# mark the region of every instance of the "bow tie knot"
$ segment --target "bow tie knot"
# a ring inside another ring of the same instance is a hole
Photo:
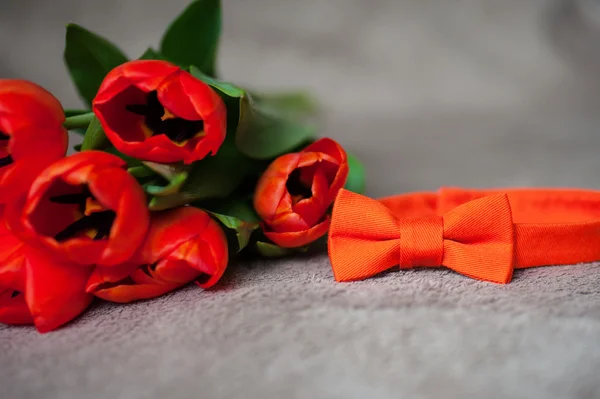
[[[421,266],[435,267],[444,266],[457,272],[477,279],[501,283],[509,283],[514,267],[514,228],[511,209],[506,194],[494,195],[474,200],[459,206],[442,216],[429,216],[409,219],[397,218],[392,211],[378,201],[341,189],[334,206],[329,234],[329,253],[336,281],[346,281],[364,279],[398,265],[403,269]]]
[[[444,248],[443,241],[443,218],[438,216],[420,218],[402,219],[398,221],[400,237],[400,252],[399,265],[401,269],[407,269],[420,266],[429,267],[433,267],[441,265],[443,258]]]

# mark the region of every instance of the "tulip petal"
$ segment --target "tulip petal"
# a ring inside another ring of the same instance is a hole
[[[281,232],[283,233],[269,231],[265,231],[264,234],[272,241],[279,246],[285,248],[293,248],[305,246],[313,242],[327,233],[330,222],[329,216],[328,215],[324,221],[307,230],[290,232]]]
[[[311,227],[298,213],[290,212],[289,213],[283,214],[278,215],[272,222],[268,224],[270,230],[272,230],[275,232],[279,232],[300,231],[309,229]]]
[[[96,266],[86,284],[86,292],[91,294],[100,289],[100,285],[108,283],[116,283],[127,278],[133,271],[138,268],[138,265],[131,263],[127,263],[116,266]]]
[[[206,213],[196,208],[190,207],[181,207],[173,210],[153,213],[151,222],[145,242],[140,251],[138,262],[141,263],[151,264],[155,263],[177,249],[182,244],[192,239],[206,229],[211,219]]]
[[[0,131],[9,138],[2,141],[1,146],[0,157],[4,158],[10,156],[12,161],[7,165],[0,166],[0,203],[8,203],[25,193],[38,173],[48,165],[64,156],[67,150],[68,132],[61,126],[65,119],[62,107],[58,100],[47,91],[34,83],[22,80],[0,79]]]
[[[349,171],[347,155],[343,148],[338,143],[331,139],[327,138],[323,138],[316,141],[303,150],[306,151],[319,152],[325,154],[329,157],[335,159],[335,164],[340,165],[332,171],[331,167],[327,167],[328,179],[331,180],[330,187],[327,197],[327,202],[333,203],[338,192],[345,184]],[[330,176],[334,174],[333,178]]]
[[[25,258],[22,252],[13,254],[10,258],[2,260],[0,267],[0,290],[3,288],[10,288],[19,291],[24,291],[25,287]]]
[[[110,168],[102,170],[94,175],[89,181],[89,189],[102,204],[115,211],[117,216],[113,223],[107,244],[100,258],[96,263],[103,265],[116,265],[127,261],[136,251],[143,241],[149,225],[149,215],[146,205],[145,194],[132,176],[123,169]]]
[[[62,251],[60,252],[66,254],[66,258],[70,262],[85,265],[90,265],[100,263],[103,258],[103,254],[107,251],[108,245],[107,240],[91,240],[88,238],[71,238],[60,244]]]
[[[337,162],[335,163],[341,164],[345,162],[347,158],[346,154],[342,147],[335,141],[329,138],[322,138],[307,146],[302,152],[316,152],[325,154],[330,157],[334,158]]]
[[[133,143],[142,142],[146,138],[146,134],[143,128],[144,118],[142,115],[137,115],[130,112],[126,109],[127,105],[146,103],[148,93],[139,88],[132,86],[128,80],[121,78],[115,82],[115,86],[110,88],[110,93],[107,92],[103,93],[105,98],[110,98],[110,101],[103,101],[95,100],[94,107],[95,113],[101,123],[108,138],[118,150],[122,152],[124,148],[127,148],[128,143]]]
[[[287,189],[286,184],[290,174],[296,169],[300,160],[300,154],[296,153],[286,154],[281,156],[271,163],[260,179],[255,190],[254,201],[254,206],[256,211],[261,218],[266,221],[271,221],[277,214],[283,212],[280,202],[285,201],[286,206],[291,207],[291,198]]]
[[[167,62],[159,60],[134,60],[121,65],[122,69],[123,75],[138,87],[147,92],[149,92],[157,89],[168,77],[181,71],[179,67]],[[118,75],[119,71],[117,70],[110,72]]]
[[[24,262],[25,264],[24,248],[22,242],[8,230],[4,218],[0,216],[0,291],[4,288],[8,288],[20,291],[24,291],[25,287],[25,282]]]
[[[312,178],[312,197],[300,201],[292,207],[294,213],[298,214],[308,226],[313,226],[321,220],[326,212],[329,205],[326,201],[327,196],[328,184],[325,174],[322,169],[317,168]]]
[[[18,325],[31,324],[33,323],[33,319],[26,303],[25,298],[22,292],[16,292],[12,290],[6,290],[4,291],[0,290],[0,323],[12,325]]]
[[[134,60],[121,65],[113,69],[105,78],[93,102],[94,107],[101,104],[111,101],[118,93],[124,90],[128,87],[134,86],[146,92],[154,91],[162,82],[166,78],[180,69],[174,65],[163,61],[153,60]]]
[[[0,114],[4,114],[4,118],[0,118],[0,130],[5,131],[11,131],[18,130],[25,126],[43,126],[52,125],[57,126],[62,124],[65,118],[61,104],[51,93],[34,83],[24,80],[0,79]]]
[[[189,97],[183,87],[182,76],[184,72],[182,72],[171,76],[160,85],[158,92],[158,98],[161,104],[176,117],[182,118],[188,120],[201,120],[204,118],[197,111],[191,102]],[[204,91],[205,95],[211,95],[212,89],[202,82],[196,79],[186,80],[187,84],[195,85],[190,91],[200,90]]]
[[[203,158],[209,151],[214,156],[225,140],[227,129],[227,110],[224,103],[221,98],[210,86],[186,72],[181,73],[181,81],[183,89],[188,96],[196,111],[202,118],[204,122],[204,130],[206,134],[203,139],[197,141],[193,152],[195,158],[184,162],[189,163],[194,160],[202,159],[198,157],[202,154]]]
[[[26,255],[27,259],[26,264],[26,283],[25,298],[35,325],[39,332],[47,332],[55,329],[76,317],[88,307],[94,297],[84,291],[93,268],[57,262],[53,260],[45,254],[31,248],[27,248]]]
[[[41,171],[44,167],[51,163],[64,157],[67,151],[68,141],[68,135],[66,130],[61,125],[51,126],[47,124],[33,126],[29,129],[25,129],[14,131],[12,133],[11,153],[16,162],[27,159],[28,166],[32,166],[36,167],[37,172]]]
[[[158,284],[124,285],[118,285],[108,288],[98,290],[94,292],[94,295],[105,300],[118,303],[127,303],[139,300],[155,298],[178,288],[182,285],[180,284],[171,283],[169,284]]]
[[[222,229],[212,218],[211,221],[207,227],[203,232],[201,237],[211,255],[211,259],[203,257],[203,262],[192,264],[193,267],[211,276],[205,281],[197,281],[197,285],[204,289],[210,288],[218,282],[226,270],[228,263],[228,250],[226,237]]]
[[[170,257],[160,261],[157,265],[154,274],[157,279],[163,282],[182,284],[186,284],[198,278],[201,273],[197,270],[190,267],[187,259],[182,260]],[[191,256],[190,252],[194,251],[198,246],[183,244],[189,248],[185,253],[188,257]]]

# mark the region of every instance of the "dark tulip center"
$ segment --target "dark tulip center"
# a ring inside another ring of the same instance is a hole
[[[158,99],[157,91],[153,91],[147,94],[146,104],[134,104],[126,105],[127,111],[144,117],[144,122],[153,135],[165,134],[172,142],[180,143],[192,138],[204,130],[204,123],[201,119],[192,121],[172,116],[165,109]]]
[[[0,148],[5,149],[5,152],[6,151],[10,137],[9,135],[1,131],[0,132]],[[13,159],[10,153],[5,156],[0,158],[0,167],[3,167],[9,165],[15,161]]]
[[[294,204],[298,202],[303,199],[312,197],[312,189],[302,182],[301,177],[301,169],[295,169],[288,177],[288,179],[286,183],[286,187],[292,198]]]
[[[11,294],[11,298],[14,298],[18,296],[18,294],[19,296],[21,292],[17,291],[13,291]]]
[[[86,185],[80,193],[59,195],[50,197],[49,201],[60,204],[64,204],[77,205],[82,216],[56,234],[54,237],[57,241],[61,242],[80,234],[91,230],[95,232],[92,238],[94,240],[99,240],[108,237],[116,216],[115,212],[111,210],[99,210],[91,212],[86,212],[90,202],[95,203],[97,201]]]

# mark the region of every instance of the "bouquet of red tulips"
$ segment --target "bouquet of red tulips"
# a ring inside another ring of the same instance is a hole
[[[0,80],[0,312],[0,322],[7,324],[34,324],[40,332],[53,330],[81,314],[95,298],[122,303],[159,296],[192,282],[205,289],[217,284],[232,257],[243,251],[266,256],[280,256],[303,250],[327,233],[332,202],[341,187],[360,192],[365,181],[362,165],[331,138],[316,139],[314,103],[306,95],[295,93],[272,94],[250,91],[217,78],[215,63],[221,26],[221,13],[219,0],[195,0],[167,29],[158,51],[150,48],[137,60],[129,60],[115,45],[75,24],[67,25],[64,59],[76,87],[88,109],[64,110],[59,101],[43,88],[25,80]],[[68,132],[83,135],[83,141],[68,154]]]

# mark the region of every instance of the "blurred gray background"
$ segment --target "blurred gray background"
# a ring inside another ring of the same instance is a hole
[[[396,271],[361,283],[335,284],[325,254],[279,261],[233,263],[217,288],[205,293],[193,286],[157,299],[124,306],[101,304],[61,330],[41,337],[31,328],[0,327],[0,384],[3,398],[250,398],[524,398],[600,398],[598,375],[600,359],[600,264],[518,270],[512,283],[504,287],[480,282],[443,270]],[[325,107],[322,135],[332,136],[365,161],[369,194],[377,196],[449,185],[474,186],[565,186],[600,187],[600,49],[600,6],[596,0],[224,0],[224,33],[219,67],[224,78],[261,89],[305,88],[314,92]],[[157,44],[164,27],[186,4],[187,0],[0,0],[0,76],[32,79],[55,93],[68,108],[80,105],[62,63],[64,23],[74,21],[114,41],[135,58],[150,44]]]
[[[305,88],[315,93],[326,109],[322,134],[333,137],[364,160],[368,170],[370,194],[378,196],[419,189],[434,189],[442,185],[491,186],[575,186],[598,187],[600,136],[600,96],[595,76],[600,76],[600,68],[591,55],[599,52],[597,1],[501,0],[304,0],[224,0],[224,32],[219,63],[223,78],[258,88]],[[80,105],[63,65],[64,24],[73,20],[119,44],[130,57],[138,57],[148,45],[157,45],[165,25],[186,6],[188,0],[113,0],[93,1],[71,0],[0,0],[0,76],[32,79],[55,93],[67,108]]]

